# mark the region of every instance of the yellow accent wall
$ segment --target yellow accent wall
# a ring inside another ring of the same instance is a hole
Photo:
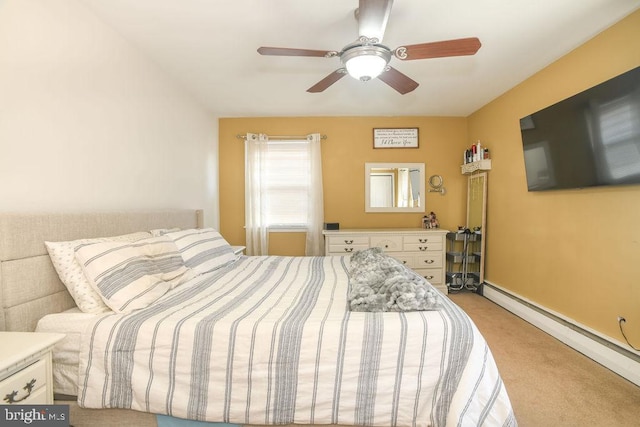
[[[547,192],[527,192],[519,119],[523,117],[640,65],[640,12],[636,12],[512,89],[470,116],[468,122],[470,138],[485,141],[491,148],[494,168],[489,174],[487,229],[486,281],[500,286],[622,342],[616,317],[621,314],[627,319],[626,332],[636,346],[640,345],[640,281],[636,269],[640,264],[640,185],[630,186]]]
[[[460,165],[463,151],[468,144],[466,118],[434,117],[269,117],[265,118],[220,118],[219,123],[220,195],[220,231],[230,243],[241,245],[245,242],[244,221],[244,144],[237,136],[250,132],[274,135],[304,135],[317,132],[328,136],[322,143],[323,180],[324,194],[325,222],[339,222],[342,228],[421,227],[422,213],[365,213],[364,186],[364,171],[366,162],[424,162],[426,166],[426,178],[435,174],[442,175],[447,192],[445,196],[435,193],[426,193],[426,209],[437,214],[441,227],[451,229],[463,224],[466,211],[466,178],[460,174]],[[373,128],[395,128],[416,126],[419,130],[419,148],[373,149]],[[304,233],[270,233],[269,253],[283,255],[304,255]]]

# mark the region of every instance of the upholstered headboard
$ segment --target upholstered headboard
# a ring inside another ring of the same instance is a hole
[[[60,280],[49,258],[44,241],[67,241],[83,238],[104,237],[162,228],[191,228],[202,227],[202,210],[179,210],[156,210],[80,213],[0,213],[0,330],[15,331],[33,331],[38,320],[46,314],[58,312],[74,307],[75,303]]]

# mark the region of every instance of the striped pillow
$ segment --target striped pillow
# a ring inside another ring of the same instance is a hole
[[[235,261],[237,257],[230,245],[217,231],[211,228],[203,229],[189,229],[165,234],[165,236],[174,241],[183,257],[185,264],[188,268],[193,269],[196,274],[203,274],[227,265]]]
[[[53,265],[60,279],[67,289],[81,311],[88,313],[99,313],[111,311],[109,307],[105,305],[99,294],[95,291],[86,278],[82,269],[75,257],[75,250],[80,246],[98,243],[108,241],[129,242],[133,242],[153,237],[149,232],[137,232],[119,236],[88,239],[83,239],[71,241],[53,242],[45,241],[46,247]]]
[[[133,243],[103,242],[81,247],[76,250],[75,255],[89,282],[99,294],[107,306],[117,313],[128,313],[148,306],[158,299],[168,291],[186,280],[188,271],[176,246],[171,240],[163,236],[146,239]]]

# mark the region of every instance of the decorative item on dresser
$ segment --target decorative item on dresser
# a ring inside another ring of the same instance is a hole
[[[444,262],[446,249],[445,237],[449,230],[435,229],[407,228],[391,228],[387,229],[357,229],[327,230],[323,231],[325,238],[325,255],[342,255],[349,254],[355,251],[375,247],[380,247],[391,256],[397,259],[424,277],[435,287],[443,293],[447,293],[445,278]]]
[[[65,334],[51,333],[17,332],[0,332],[0,340],[3,344],[0,350],[0,390],[1,404],[53,404],[52,358],[51,352],[54,345],[65,337]]]

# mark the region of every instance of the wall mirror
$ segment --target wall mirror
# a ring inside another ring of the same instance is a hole
[[[480,284],[484,282],[484,273],[486,226],[487,183],[487,172],[473,174],[468,177],[467,204],[467,227],[479,237],[474,241],[473,253],[478,259],[477,272]]]
[[[425,163],[365,163],[365,212],[425,212]]]

